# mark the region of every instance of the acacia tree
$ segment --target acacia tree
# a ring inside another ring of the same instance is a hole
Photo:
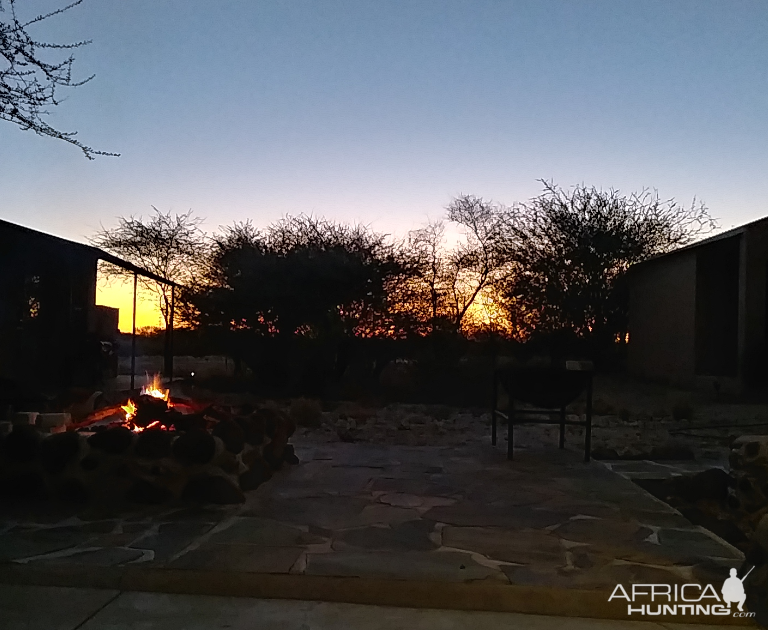
[[[396,285],[389,288],[388,292],[391,298],[398,303],[398,311],[407,315],[411,322],[408,327],[418,332],[434,333],[448,317],[447,300],[449,293],[449,278],[447,273],[448,253],[445,247],[445,223],[440,220],[430,220],[424,227],[409,232],[407,238],[399,247],[400,257],[406,273],[399,277]]]
[[[249,223],[233,225],[215,237],[206,282],[193,300],[198,310],[197,321],[213,326],[246,329],[285,338],[299,334],[313,336],[350,336],[362,327],[378,326],[378,313],[386,309],[385,279],[399,269],[392,250],[384,235],[374,233],[363,226],[349,226],[306,215],[294,217],[288,216],[259,232]]]
[[[90,81],[94,75],[76,82],[72,77],[73,54],[60,61],[46,61],[41,55],[42,50],[73,50],[89,44],[91,40],[62,44],[36,41],[28,32],[28,28],[81,4],[82,0],[77,0],[66,6],[26,21],[19,20],[16,10],[16,0],[0,0],[0,84],[0,119],[16,124],[23,130],[31,130],[37,134],[62,140],[80,148],[86,157],[92,160],[96,155],[115,156],[120,154],[97,151],[75,139],[77,132],[65,132],[57,130],[43,120],[43,116],[49,114],[46,108],[61,103],[56,90],[62,87],[78,87]]]
[[[505,278],[509,270],[507,250],[504,246],[505,209],[501,206],[472,195],[462,195],[452,200],[447,209],[447,219],[463,228],[464,238],[449,255],[446,266],[448,290],[448,307],[456,330],[460,330],[469,309],[484,292],[492,289]]]
[[[689,208],[678,205],[674,200],[661,201],[657,193],[646,190],[626,196],[613,189],[605,191],[583,185],[565,190],[541,179],[544,189],[542,195],[506,211],[504,233],[505,247],[515,269],[505,283],[504,296],[510,306],[512,318],[530,335],[536,333],[548,334],[565,331],[609,342],[617,337],[623,339],[627,329],[627,298],[626,273],[631,265],[687,244],[717,227],[704,204],[693,201]]]
[[[141,216],[119,217],[117,227],[110,229],[102,228],[90,241],[94,245],[155,274],[187,287],[195,286],[203,276],[202,263],[205,259],[209,244],[206,235],[199,229],[203,219],[193,216],[191,210],[183,214],[163,213],[153,206],[154,215],[145,220]],[[166,328],[169,324],[171,315],[171,287],[140,276],[138,282],[157,298]],[[101,268],[107,276],[122,278],[133,276],[133,272],[105,263]]]

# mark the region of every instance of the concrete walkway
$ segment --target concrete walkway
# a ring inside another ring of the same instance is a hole
[[[546,630],[695,630],[697,626],[675,624],[529,615],[514,613],[482,612],[407,608],[299,601],[205,596],[175,595],[76,588],[0,585],[0,627],[7,630],[124,630],[140,628],[144,630],[210,630],[221,628],[236,630],[360,630],[389,630],[397,628],[421,629]],[[730,627],[707,625],[707,630]]]
[[[626,619],[626,605],[606,603],[616,584],[646,583],[722,585],[729,568],[742,565],[742,553],[690,522],[622,476],[596,461],[585,465],[578,454],[554,449],[520,452],[513,463],[502,452],[487,445],[453,448],[297,443],[301,465],[284,470],[248,496],[246,505],[152,510],[121,516],[88,512],[67,519],[7,520],[0,528],[0,583],[13,584],[96,586],[118,590],[299,599],[385,605],[499,611]]]

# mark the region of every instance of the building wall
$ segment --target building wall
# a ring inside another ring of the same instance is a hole
[[[768,222],[761,222],[750,227],[746,232],[742,258],[741,299],[744,316],[741,323],[739,338],[739,350],[740,376],[746,386],[753,389],[768,384],[768,320]]]
[[[671,382],[683,385],[693,385],[695,377],[696,256],[694,252],[684,252],[644,264],[633,272],[630,281],[628,365],[631,372],[642,378]]]
[[[741,283],[744,240],[742,233],[703,245],[694,249],[696,257],[696,354],[695,372],[697,376],[712,377],[719,379],[737,379],[739,375],[739,332],[743,318],[739,316],[743,311],[741,304]]]
[[[90,380],[91,365],[97,349],[95,344],[89,344],[88,327],[90,313],[95,301],[96,259],[91,252],[77,244],[0,224],[0,379],[44,386],[65,386]]]

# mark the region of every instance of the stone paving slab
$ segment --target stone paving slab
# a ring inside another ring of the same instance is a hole
[[[169,563],[169,567],[179,569],[187,569],[244,572],[251,573],[288,573],[306,550],[302,547],[264,547],[246,544],[220,544],[210,543],[202,545]]]

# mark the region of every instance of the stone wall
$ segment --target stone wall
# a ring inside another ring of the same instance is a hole
[[[287,415],[276,409],[262,408],[243,414],[231,409],[218,408],[209,415],[186,416],[184,431],[153,428],[137,433],[119,425],[95,432],[83,433],[72,431],[44,434],[31,424],[17,423],[9,434],[0,439],[0,498],[10,502],[47,499],[109,504],[124,501],[153,504],[170,502],[235,503],[244,501],[244,492],[254,489],[267,480],[285,463],[298,463],[289,439],[296,427]]]

